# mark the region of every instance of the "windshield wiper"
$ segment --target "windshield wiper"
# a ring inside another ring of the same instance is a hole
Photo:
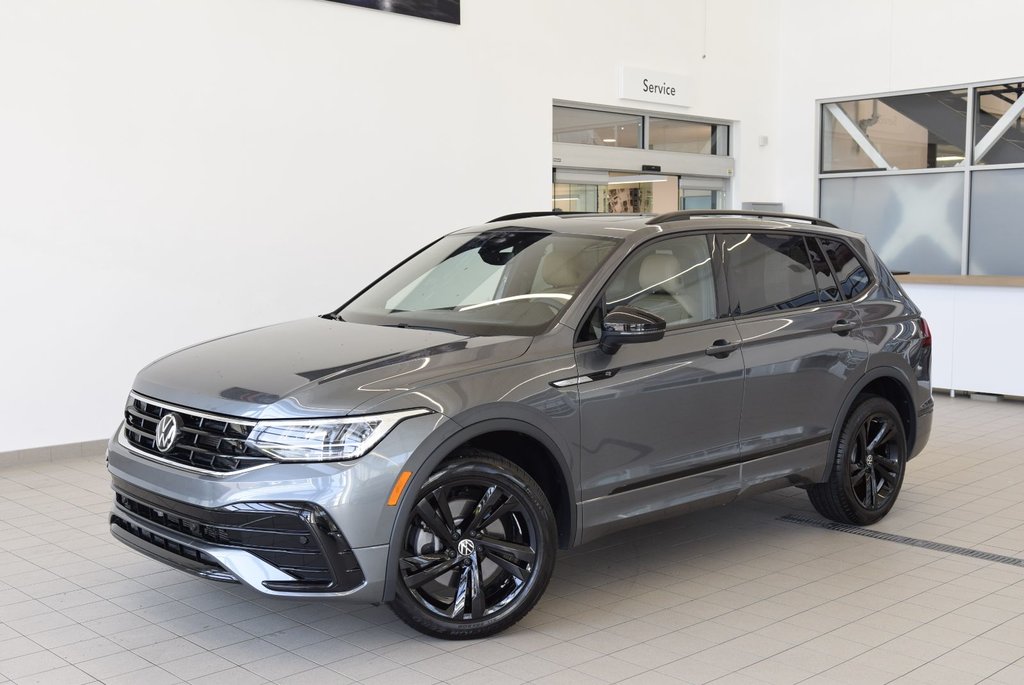
[[[404,323],[396,323],[392,324],[379,324],[386,327],[394,327],[406,329],[426,330],[431,331],[444,332],[454,334],[458,334],[456,330],[441,327],[437,327]]]

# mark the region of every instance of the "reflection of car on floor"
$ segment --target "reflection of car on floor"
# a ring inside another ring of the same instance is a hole
[[[131,547],[173,566],[212,579],[244,583],[269,596],[389,602],[400,617],[423,632],[447,638],[479,638],[505,629],[526,614],[546,589],[558,547],[572,547],[629,526],[789,485],[805,488],[818,512],[836,521],[869,525],[884,516],[897,500],[908,460],[924,447],[931,429],[930,332],[920,313],[862,238],[812,218],[709,210],[660,215],[528,214],[508,216],[442,237],[402,263],[333,312],[208,341],[164,357],[139,372],[107,456],[116,496],[110,519],[112,533]]]

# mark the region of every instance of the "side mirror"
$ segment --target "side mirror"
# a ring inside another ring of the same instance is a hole
[[[600,340],[600,347],[606,354],[615,354],[622,344],[632,343],[651,342],[663,339],[666,326],[666,322],[658,316],[644,310],[627,306],[621,306],[615,308],[607,314],[602,324],[602,334]]]

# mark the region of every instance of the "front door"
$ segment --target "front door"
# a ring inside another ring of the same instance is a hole
[[[617,271],[582,335],[593,340],[578,347],[577,355],[581,424],[581,462],[584,539],[591,539],[612,530],[716,498],[724,502],[732,498],[739,485],[738,446],[737,441],[743,382],[743,359],[737,348],[709,355],[708,350],[718,343],[737,343],[739,334],[734,321],[718,317],[724,303],[718,297],[709,241],[704,235],[688,235],[656,240],[636,250]],[[649,311],[666,320],[668,327],[663,340],[624,345],[612,356],[599,348],[597,342],[602,314],[623,304]]]

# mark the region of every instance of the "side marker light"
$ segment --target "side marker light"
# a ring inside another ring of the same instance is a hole
[[[402,494],[412,475],[412,471],[402,471],[398,477],[387,501],[387,506],[397,506]]]

